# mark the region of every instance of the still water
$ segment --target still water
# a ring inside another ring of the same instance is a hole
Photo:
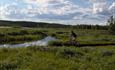
[[[44,39],[36,41],[23,43],[21,44],[11,44],[13,45],[9,44],[6,44],[0,45],[0,47],[9,47],[13,48],[18,47],[22,47],[35,46],[47,46],[49,41],[54,41],[58,40],[54,37],[48,36],[44,38]]]

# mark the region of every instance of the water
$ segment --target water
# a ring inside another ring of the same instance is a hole
[[[0,45],[0,47],[12,47],[13,48],[18,47],[22,47],[35,46],[47,46],[49,41],[56,41],[57,39],[53,37],[49,36],[47,36],[47,37],[41,40],[30,42],[25,43],[21,44],[15,44],[9,45],[11,44],[6,44]]]

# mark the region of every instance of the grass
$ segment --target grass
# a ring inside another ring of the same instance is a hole
[[[115,46],[108,46],[88,47],[88,46],[80,48],[79,47],[69,46],[57,46],[59,47],[53,46],[44,47],[34,46],[29,46],[31,47],[21,48],[0,48],[0,70],[114,70],[115,68]],[[4,28],[0,28],[0,44],[8,43],[9,44],[16,43],[20,43],[37,40],[41,39],[47,36],[52,36],[57,38],[58,40],[59,41],[50,42],[49,44],[57,44],[63,43],[69,40],[70,31],[73,30],[78,36],[78,38],[76,40],[81,44],[98,44],[102,43],[104,44],[111,43],[115,43],[115,35],[113,35],[109,34],[107,30],[83,30],[79,29],[63,28],[41,28]]]
[[[83,29],[85,30],[80,29],[76,29],[62,28],[54,28],[56,29],[52,28],[43,28],[45,29],[41,28],[26,28],[28,29],[22,28],[0,28],[0,42],[1,44],[8,43],[22,43],[24,42],[37,40],[41,39],[47,36],[47,35],[52,36],[57,38],[61,41],[65,42],[69,40],[70,31],[73,30],[74,30],[74,31],[78,36],[78,38],[76,39],[79,43],[84,44],[93,44],[108,43],[115,43],[115,35],[108,34],[110,33],[106,30],[93,30]]]
[[[30,29],[25,29],[21,28],[23,29],[19,28],[0,28],[0,44],[12,44],[21,43],[25,42],[38,40],[42,39],[48,35],[46,34],[45,33],[38,30]]]
[[[0,48],[0,69],[3,70],[114,70],[115,68],[115,46],[109,46],[107,47],[102,46],[98,47],[85,47],[81,48],[71,47],[36,47],[18,48]]]

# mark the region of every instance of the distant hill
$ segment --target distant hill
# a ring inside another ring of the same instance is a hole
[[[67,25],[55,23],[50,23],[42,22],[38,22],[24,21],[12,21],[0,20],[0,26],[6,26],[19,27],[32,27],[36,28],[34,27],[39,28],[69,28],[82,29],[102,29],[107,30],[107,26],[93,25],[82,25],[84,24],[80,25]]]
[[[8,26],[21,27],[46,27],[50,28],[51,27],[55,28],[59,27],[57,28],[62,27],[60,28],[65,27],[69,27],[70,25],[57,24],[55,23],[56,24],[52,23],[41,22],[37,22],[23,21],[12,21],[0,20],[0,26]]]

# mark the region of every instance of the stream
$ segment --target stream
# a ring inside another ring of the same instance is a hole
[[[44,39],[36,41],[23,43],[21,44],[4,44],[0,45],[0,47],[9,47],[13,48],[18,47],[22,47],[35,46],[47,46],[49,44],[47,43],[51,41],[55,41],[58,40],[54,37],[48,36],[44,38]]]

